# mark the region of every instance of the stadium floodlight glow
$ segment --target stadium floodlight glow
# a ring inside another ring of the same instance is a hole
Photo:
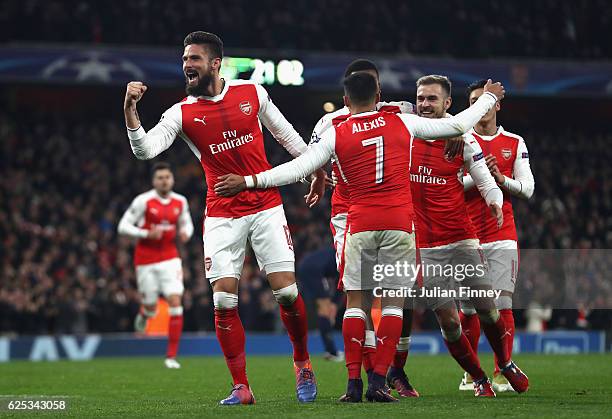
[[[227,80],[238,79],[248,79],[263,85],[272,85],[279,84],[283,86],[300,86],[304,84],[303,74],[304,68],[303,63],[298,60],[288,60],[284,59],[277,62],[258,58],[238,57],[234,57],[226,56],[223,60],[223,64],[221,68],[221,76]]]

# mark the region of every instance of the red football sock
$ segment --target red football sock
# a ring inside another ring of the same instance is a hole
[[[307,318],[305,305],[301,295],[299,293],[296,299],[292,304],[286,306],[280,305],[281,318],[287,331],[293,346],[293,357],[295,362],[301,362],[309,359],[309,355],[307,347],[307,330],[308,332]]]
[[[183,315],[178,315],[176,316],[170,316],[169,319],[168,344],[167,347],[167,358],[175,358],[177,354],[181,335],[183,327]]]
[[[232,376],[234,385],[241,384],[249,385],[246,373],[245,338],[244,329],[238,313],[238,307],[231,309],[215,309],[215,324],[217,337],[226,360],[226,362]]]
[[[377,339],[376,362],[374,369],[374,373],[379,375],[386,376],[388,368],[393,360],[401,333],[402,327],[402,309],[394,307],[385,307],[382,311],[382,315],[377,332]]]
[[[399,341],[393,361],[392,365],[394,368],[403,369],[406,363],[409,350],[410,340],[410,336],[401,336]]]
[[[454,342],[450,342],[445,339],[443,339],[450,353],[456,361],[467,373],[471,375],[474,380],[482,379],[485,375],[484,371],[481,369],[479,360],[476,354],[472,348],[468,339],[464,333],[462,333],[460,339]]]
[[[466,336],[472,348],[477,355],[478,352],[478,345],[481,332],[480,320],[477,314],[471,314],[467,315],[460,311],[459,314],[461,322],[462,329]]]
[[[345,311],[342,330],[344,341],[346,366],[347,366],[349,379],[361,379],[362,350],[365,340],[365,312],[357,308],[350,308]]]
[[[500,310],[499,309],[500,315],[504,319],[506,337],[507,350],[508,358],[511,359],[512,357],[513,344],[515,331],[515,325],[514,320],[513,313],[512,309],[504,309]],[[499,369],[497,356],[495,354],[495,372],[498,373]]]
[[[507,349],[507,343],[506,343],[508,334],[505,326],[503,317],[500,315],[497,321],[492,324],[488,324],[482,321],[481,326],[488,341],[495,355],[496,365],[505,366],[510,360]]]

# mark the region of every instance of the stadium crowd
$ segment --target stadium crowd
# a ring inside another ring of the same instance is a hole
[[[133,319],[139,307],[132,262],[132,241],[116,234],[117,223],[134,196],[150,188],[149,164],[138,161],[132,156],[121,120],[112,120],[107,116],[85,122],[41,114],[28,117],[0,114],[0,164],[3,174],[0,178],[0,271],[4,273],[0,285],[0,333],[36,334],[132,331]],[[518,201],[514,207],[522,249],[603,249],[612,247],[612,180],[610,133],[565,130],[517,130],[526,137],[537,185],[535,198],[528,202]],[[204,279],[201,235],[204,189],[202,169],[184,143],[178,140],[172,151],[161,156],[173,165],[176,179],[175,190],[187,196],[196,228],[194,238],[181,249],[185,271],[185,331],[214,330],[210,287]],[[328,200],[310,211],[303,203],[304,185],[293,185],[281,190],[299,261],[306,252],[330,245]],[[251,254],[240,282],[240,313],[247,330],[276,330],[280,328],[275,301]],[[596,294],[596,298],[581,302],[581,311],[567,310],[553,317],[549,325],[572,328],[582,326],[609,327],[610,319],[595,309],[612,307],[612,290],[605,275],[593,268],[584,270],[580,292]],[[522,267],[521,279],[527,288],[549,289],[560,279],[551,277],[547,283],[527,264]],[[268,136],[266,146],[273,166],[286,160],[289,155]],[[310,124],[303,121],[295,125],[305,138],[309,137]],[[574,264],[565,271],[568,280],[574,280]],[[586,323],[579,323],[586,316]]]
[[[391,0],[352,2],[340,0],[295,0],[287,3],[277,0],[249,1],[245,0],[164,2],[148,0],[99,2],[92,0],[45,1],[39,0],[10,0],[0,3],[0,42],[28,41],[35,42],[89,43],[180,46],[186,31],[202,28],[215,33],[222,33],[227,48],[286,49],[344,51],[366,51],[374,53],[389,53],[432,54],[462,57],[524,57],[590,59],[608,59],[612,57],[612,45],[608,40],[612,35],[612,12],[606,0],[552,0],[508,2],[501,0],[455,0],[440,2],[395,1]],[[431,36],[435,33],[461,33],[463,36]],[[359,21],[359,30],[351,25]]]

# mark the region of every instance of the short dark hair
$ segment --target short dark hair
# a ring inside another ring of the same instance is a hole
[[[468,101],[471,94],[474,90],[482,88],[486,85],[487,81],[486,79],[482,79],[474,82],[470,84],[467,88],[467,93]]]
[[[378,84],[374,76],[370,74],[362,72],[358,72],[352,74],[345,78],[343,83],[346,96],[350,99],[351,102],[357,105],[365,105],[375,101],[378,91]]]
[[[346,68],[344,75],[345,78],[349,76],[353,73],[360,71],[364,71],[371,70],[375,71],[378,77],[379,73],[377,67],[372,61],[365,59],[356,59],[349,64]]]
[[[151,177],[153,178],[158,170],[168,170],[172,172],[171,166],[170,164],[166,162],[161,161],[153,164],[151,171]]]
[[[216,35],[212,33],[201,31],[195,31],[187,35],[184,40],[184,47],[193,44],[205,45],[208,49],[211,56],[211,58],[223,58],[223,43],[221,39]]]
[[[441,86],[448,96],[451,96],[452,90],[452,84],[448,77],[440,75],[427,75],[419,78],[416,83],[417,88],[422,85],[426,85],[437,84]]]

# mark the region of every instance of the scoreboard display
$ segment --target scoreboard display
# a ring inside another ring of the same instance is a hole
[[[221,69],[221,77],[229,80],[234,79],[244,79],[251,80],[260,84],[265,85],[300,86],[304,85],[304,80],[303,75],[304,67],[301,61],[294,59],[284,59],[278,60],[243,57],[233,57],[227,56],[223,58],[223,63]]]

